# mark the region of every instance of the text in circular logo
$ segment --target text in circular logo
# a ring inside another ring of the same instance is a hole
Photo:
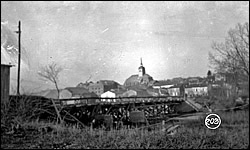
[[[212,129],[216,129],[220,126],[221,122],[221,121],[220,117],[216,114],[209,114],[205,119],[205,126],[206,124],[207,128]]]

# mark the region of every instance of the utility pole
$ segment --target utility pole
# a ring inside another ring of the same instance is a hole
[[[19,86],[20,88],[20,71],[21,57],[21,21],[19,21],[18,29],[19,30],[15,32],[19,34],[18,39],[18,70],[17,85],[17,95],[20,95]]]

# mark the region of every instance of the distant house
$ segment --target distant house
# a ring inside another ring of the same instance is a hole
[[[114,92],[108,91],[106,92],[102,94],[101,93],[101,98],[115,98],[116,96],[116,94]],[[115,103],[115,99],[101,99],[101,101],[108,101],[109,102],[114,101]]]
[[[122,97],[122,94],[127,91],[127,90],[120,88],[116,89],[111,89],[110,91],[116,94],[116,97]]]
[[[132,75],[128,78],[126,79],[124,85],[125,87],[129,87],[139,85],[151,86],[149,85],[153,84],[153,79],[150,75],[146,74],[142,75],[144,76],[134,75]]]
[[[48,98],[57,99],[58,99],[58,91],[55,89],[45,89],[47,90],[38,91],[40,92],[31,93],[31,95],[36,96],[40,96]],[[59,91],[61,92],[63,90],[60,89]],[[60,96],[59,97],[60,99]]]
[[[71,92],[67,89],[63,89],[60,93],[60,99],[69,99],[73,97]]]
[[[95,93],[91,92],[89,92],[89,90],[85,88],[81,87],[68,87],[66,88],[61,92],[61,96],[63,96],[63,94],[67,95],[67,93],[69,97],[70,94],[70,99],[71,98],[81,98],[88,97],[86,98],[91,97],[98,97]],[[69,95],[68,93],[69,93],[70,93]]]
[[[169,94],[169,96],[184,96],[184,85],[182,84],[178,85],[175,85],[167,89],[167,90]]]
[[[99,96],[92,92],[89,92],[88,89],[81,87],[68,87],[64,89],[60,92],[60,99],[67,99],[84,98],[96,98]],[[68,100],[63,103],[65,104],[74,104],[81,103],[82,101],[86,102],[88,100]]]
[[[141,58],[141,63],[138,69],[138,74],[132,75],[128,78],[126,79],[124,83],[124,87],[128,88],[129,87],[141,85],[146,86],[144,87],[152,86],[152,85],[154,82],[153,77],[148,74],[146,74],[146,70],[142,63],[142,59]]]
[[[206,84],[193,84],[185,86],[185,94],[187,94],[187,96],[198,96],[207,95],[208,93],[208,85]]]
[[[162,96],[169,96],[168,90],[166,88],[162,88],[160,89],[159,90],[159,95]]]
[[[147,88],[149,89],[146,90],[149,95],[152,96],[160,96],[160,89]]]
[[[134,90],[129,90],[125,92],[122,94],[122,97],[133,97],[137,96],[137,92]]]
[[[80,82],[76,87],[82,87],[88,89],[88,87],[91,83],[92,84],[94,83],[92,81],[84,83]]]
[[[99,82],[103,84],[104,86],[104,92],[112,89],[116,89],[120,87],[120,84],[115,81],[111,80],[100,80]]]
[[[213,75],[214,77],[214,82],[210,83],[208,87],[209,96],[210,95],[217,96],[221,96],[230,97],[234,95],[247,95],[248,91],[249,91],[247,87],[249,85],[244,82],[248,80],[249,79],[243,79],[245,80],[241,81],[241,77],[243,77],[238,74],[228,73],[222,72],[218,72]],[[245,84],[247,85],[244,85]]]
[[[60,89],[59,99],[66,99],[75,98],[88,97],[97,96],[93,93],[90,93],[87,89],[83,88],[75,87],[68,87],[64,89]],[[45,90],[37,93],[33,93],[32,95],[45,96],[43,97],[57,99],[58,97],[58,91],[55,89],[47,89],[49,90]]]
[[[148,88],[147,91],[149,95],[154,96],[169,96],[168,90],[165,88]]]
[[[90,93],[87,89],[78,87],[66,87],[68,88],[58,90],[60,91],[59,95],[59,99],[66,99],[83,98],[96,98],[98,97],[95,93],[91,92]],[[31,94],[33,95],[42,96],[47,98],[58,99],[58,91],[55,89],[47,89],[49,90],[45,90],[35,93]],[[66,100],[68,101],[64,103],[66,104],[74,104],[77,102],[74,100]]]
[[[93,83],[88,86],[88,90],[91,92],[93,92],[97,94],[99,96],[103,93],[112,89],[115,89],[119,87],[119,83],[116,82],[112,80],[99,80],[101,81],[97,81],[96,83]]]
[[[188,78],[188,84],[190,85],[195,84],[199,84],[200,80],[200,78],[196,77],[190,77],[192,78]]]
[[[175,85],[173,84],[168,81],[157,81],[153,84],[153,88],[157,89],[164,88],[169,88]]]
[[[185,79],[181,77],[177,77],[175,78],[174,78],[171,80],[172,84],[176,84],[174,85],[179,84],[183,84],[185,81]]]
[[[136,93],[137,95],[135,96],[140,97],[148,97],[153,96],[149,94],[147,90],[139,90],[141,91],[136,91]]]
[[[101,98],[115,98],[116,96],[116,94],[114,92],[108,91],[106,92],[102,94],[101,93]]]
[[[136,89],[138,90],[134,89],[134,90],[131,89],[123,93],[123,97],[149,97],[153,95],[151,95],[146,91],[148,90],[140,90]]]
[[[115,103],[119,98],[123,97],[123,93],[127,91],[127,90],[120,88],[116,88],[118,89],[112,89],[102,94],[101,93],[101,98],[110,98],[108,97],[114,98],[118,98],[116,99],[102,99],[102,101],[109,101],[109,102],[113,100]]]
[[[40,96],[43,96],[47,98],[58,99],[58,91],[55,89],[51,89],[53,90],[49,90],[43,93],[45,94]],[[59,90],[60,93],[62,90]],[[59,98],[60,100],[60,95]]]

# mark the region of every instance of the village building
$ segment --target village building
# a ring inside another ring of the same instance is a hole
[[[114,92],[108,91],[106,92],[102,94],[101,93],[101,98],[115,98],[116,96],[116,94]],[[106,101],[109,102],[116,102],[115,99],[101,99],[101,101],[106,102]]]
[[[185,94],[188,96],[194,97],[195,96],[204,96],[208,95],[208,85],[206,84],[192,84],[190,85],[186,85],[185,88]]]
[[[184,85],[183,84],[180,84],[172,86],[171,87],[167,89],[167,90],[169,94],[169,96],[184,96]]]
[[[89,90],[85,88],[81,87],[68,87],[64,89],[60,92],[60,99],[69,99],[86,98],[92,98],[99,97],[93,92],[89,92]],[[86,103],[87,100],[83,99],[84,100],[73,100],[65,101],[64,104],[68,104],[66,105],[73,104]]]
[[[58,99],[58,91],[55,89],[47,89],[49,90],[40,91],[42,92],[31,94],[33,95],[42,96],[48,98],[54,99]],[[62,90],[63,89],[59,89],[59,94]],[[59,95],[59,100],[60,98],[60,93]]]
[[[152,77],[148,74],[146,74],[146,70],[142,63],[142,59],[141,58],[141,63],[138,69],[138,74],[136,75],[132,75],[128,78],[126,79],[124,83],[124,87],[126,88],[139,85],[142,86],[146,87],[151,86],[152,86],[154,82],[153,77]]]
[[[169,93],[167,89],[165,88],[161,88],[163,89],[158,89],[159,91],[159,96],[169,96]]]
[[[118,88],[120,85],[120,84],[112,80],[99,80],[101,81],[97,81],[96,83],[91,82],[85,83],[80,83],[76,86],[79,87],[83,87],[87,89],[88,89],[89,92],[93,92],[99,96],[107,91],[109,91],[109,90]]]
[[[218,72],[211,75],[210,76],[210,82],[208,82],[208,95],[219,96],[231,97],[232,96],[249,96],[249,83],[245,81],[249,80],[248,79],[244,74],[236,74],[230,73]]]
[[[191,77],[189,78],[188,79],[188,83],[189,85],[194,84],[199,84],[200,83],[200,79],[196,77]]]
[[[101,93],[101,98],[118,98],[116,99],[101,99],[101,101],[105,101],[112,102],[110,101],[117,102],[115,101],[119,100],[119,98],[123,97],[123,93],[127,91],[126,90],[119,88],[117,89],[111,89],[111,90],[106,92],[102,94]]]
[[[168,81],[162,80],[158,81],[155,81],[153,85],[153,88],[156,89],[169,88],[173,86],[174,86],[174,84],[167,80]]]
[[[88,89],[88,87],[90,84],[94,84],[93,83],[91,80],[90,82],[86,82],[84,83],[80,82],[76,87],[82,87]]]
[[[163,94],[164,92],[161,89],[153,89],[153,88],[149,88],[146,90],[147,92],[150,96],[162,96],[161,94]],[[160,93],[162,93],[160,94]],[[162,91],[162,92],[161,92]]]
[[[142,89],[137,89],[133,88],[135,89],[130,89],[123,93],[122,96],[125,97],[148,97],[153,96],[151,95],[146,91],[148,90]]]
[[[60,92],[60,99],[67,98],[83,98],[94,97],[98,97],[95,93],[91,92],[89,92],[89,90],[85,88],[79,87],[68,87],[64,89]]]

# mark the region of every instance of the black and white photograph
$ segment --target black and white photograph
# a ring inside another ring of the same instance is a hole
[[[249,1],[1,1],[1,149],[249,149]]]

